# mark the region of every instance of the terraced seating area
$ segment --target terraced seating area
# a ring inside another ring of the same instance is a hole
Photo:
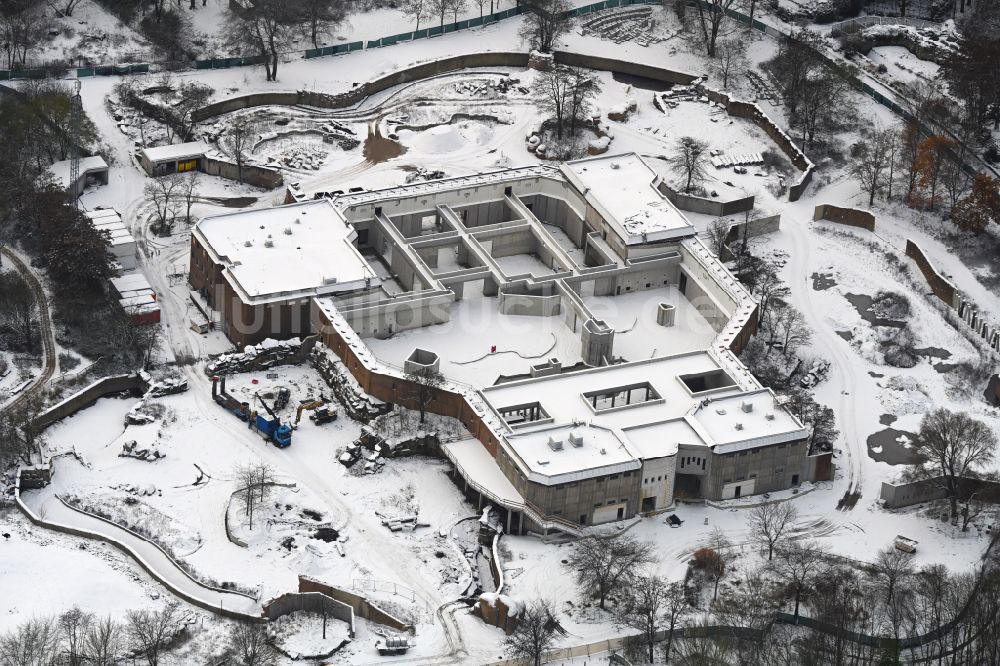
[[[596,14],[582,25],[582,34],[597,34],[603,38],[619,43],[631,41],[646,46],[664,40],[653,32],[652,8],[647,6],[620,10],[613,10]]]

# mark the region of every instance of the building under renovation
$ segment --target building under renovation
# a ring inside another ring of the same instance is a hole
[[[507,511],[509,530],[566,531],[667,508],[678,498],[719,500],[789,488],[834,477],[831,453],[809,450],[809,432],[735,357],[756,329],[757,303],[697,238],[694,228],[660,191],[660,176],[638,155],[627,154],[431,181],[207,218],[192,233],[190,283],[216,312],[226,334],[237,344],[316,333],[369,394],[388,402],[413,405],[407,371],[417,367],[435,368],[447,379],[427,408],[463,421],[473,437],[441,447],[467,491]]]

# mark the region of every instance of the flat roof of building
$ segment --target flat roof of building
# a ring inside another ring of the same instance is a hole
[[[683,416],[704,397],[693,395],[678,377],[685,375],[721,371],[720,366],[707,351],[698,351],[682,354],[564,373],[547,377],[520,380],[483,389],[482,394],[488,403],[497,410],[512,406],[538,402],[555,423],[567,424],[577,420],[611,428],[628,428],[653,422],[670,420]],[[623,405],[617,404],[615,408],[595,411],[583,394],[641,384],[648,382],[660,399]],[[740,392],[739,386],[733,385],[727,388],[716,389],[714,394],[731,394]]]
[[[637,469],[641,464],[634,452],[613,430],[593,425],[571,423],[534,429],[509,435],[505,438],[508,445],[530,472],[530,480],[550,484],[573,481],[588,477]]]
[[[716,453],[724,453],[734,450],[740,450],[752,445],[760,446],[798,440],[808,436],[808,430],[789,412],[776,402],[774,394],[765,388],[760,390],[737,395],[714,398],[707,404],[701,404],[691,414],[689,418],[693,426],[702,432],[708,444],[714,445]]]
[[[562,168],[565,175],[583,194],[587,200],[620,234],[628,245],[693,236],[697,232],[685,217],[656,187],[659,175],[634,152],[565,162]]]
[[[187,158],[201,157],[210,150],[209,145],[203,141],[197,141],[177,144],[145,148],[140,151],[150,163],[155,163],[169,161],[174,161]]]
[[[644,460],[676,455],[679,444],[704,444],[703,440],[684,418],[679,418],[668,421],[654,422],[625,429],[622,434]]]
[[[483,488],[496,499],[509,505],[523,505],[524,500],[499,467],[495,459],[478,439],[468,438],[459,441],[441,444],[446,455],[454,464],[462,469],[468,478]]]
[[[357,232],[326,199],[271,208],[250,210],[203,218],[193,232],[203,241],[203,245],[219,262],[227,265],[226,271],[234,288],[242,292],[251,300],[277,296],[287,297],[294,294],[322,295],[357,290],[378,282],[378,278],[354,245]]]

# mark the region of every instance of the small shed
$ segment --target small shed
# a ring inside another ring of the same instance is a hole
[[[140,272],[132,272],[109,280],[120,305],[136,324],[147,324],[160,323],[160,310],[156,295],[144,275]]]
[[[109,168],[104,159],[100,156],[80,157],[79,166],[79,176],[75,183],[70,183],[71,169],[71,160],[64,160],[53,163],[48,170],[54,181],[75,196],[81,195],[88,185],[107,185]]]
[[[96,229],[109,232],[111,244],[111,251],[121,271],[131,271],[137,268],[137,257],[138,249],[136,241],[126,227],[119,214],[113,209],[98,209],[91,211],[86,211],[85,215],[90,219],[92,224]]]
[[[151,176],[156,177],[176,173],[182,173],[190,171],[205,171],[205,156],[209,149],[209,145],[202,141],[197,141],[156,147],[144,148],[139,152],[138,157],[143,169]]]

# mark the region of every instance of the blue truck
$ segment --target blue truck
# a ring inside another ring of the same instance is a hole
[[[227,392],[225,376],[212,376],[212,397],[218,404],[241,420],[248,423],[249,427],[255,429],[276,446],[282,449],[291,445],[292,428],[286,424],[282,424],[280,419],[268,405],[260,398],[259,394],[254,394],[268,416],[252,411],[248,402],[238,400]]]

